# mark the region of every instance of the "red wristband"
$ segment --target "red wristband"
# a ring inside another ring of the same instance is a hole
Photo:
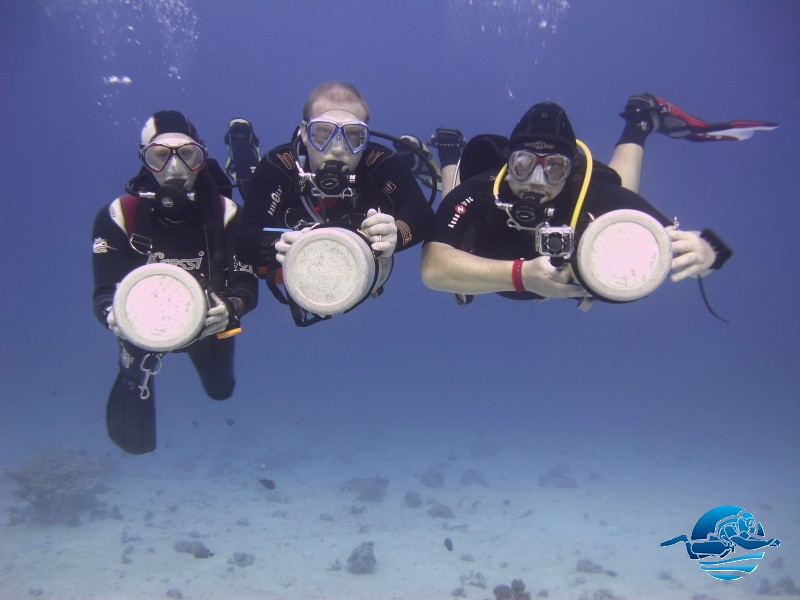
[[[517,259],[513,261],[512,270],[512,280],[513,286],[516,292],[522,292],[526,291],[523,284],[522,275],[522,268],[524,259]]]

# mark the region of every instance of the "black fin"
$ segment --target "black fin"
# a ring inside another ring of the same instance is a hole
[[[149,397],[143,400],[140,396],[138,381],[126,376],[120,371],[109,395],[106,413],[108,435],[115,444],[130,454],[142,454],[154,451],[156,447],[156,427],[154,378],[150,378],[148,382],[150,393]]]

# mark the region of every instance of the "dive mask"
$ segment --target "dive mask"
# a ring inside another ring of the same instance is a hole
[[[306,124],[306,131],[309,143],[317,150],[322,152],[330,145],[337,135],[341,135],[352,154],[357,154],[363,151],[369,142],[370,132],[368,125],[360,120],[346,123],[338,123],[323,119],[313,119]]]
[[[560,184],[566,180],[570,173],[572,164],[570,159],[566,156],[561,154],[540,154],[524,150],[519,150],[512,153],[508,160],[508,171],[511,177],[520,182],[527,180],[538,165],[542,165],[545,178],[548,184],[555,186]]]
[[[153,143],[149,144],[142,149],[140,153],[141,159],[146,168],[155,173],[161,173],[166,167],[172,156],[176,156],[192,173],[198,173],[203,167],[207,159],[207,150],[201,145],[195,142],[188,142],[177,146],[170,146],[158,143]]]

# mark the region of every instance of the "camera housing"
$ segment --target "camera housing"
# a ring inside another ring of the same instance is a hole
[[[575,234],[573,229],[568,226],[551,226],[545,223],[540,227],[536,229],[535,239],[536,251],[541,255],[555,257],[569,258],[575,250]]]

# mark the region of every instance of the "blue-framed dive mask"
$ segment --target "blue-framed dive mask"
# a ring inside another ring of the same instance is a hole
[[[354,121],[342,123],[333,122],[326,119],[312,119],[306,125],[306,132],[309,143],[317,150],[321,152],[325,150],[337,136],[341,135],[352,154],[357,154],[363,151],[369,142],[370,132],[368,125],[361,121]]]

